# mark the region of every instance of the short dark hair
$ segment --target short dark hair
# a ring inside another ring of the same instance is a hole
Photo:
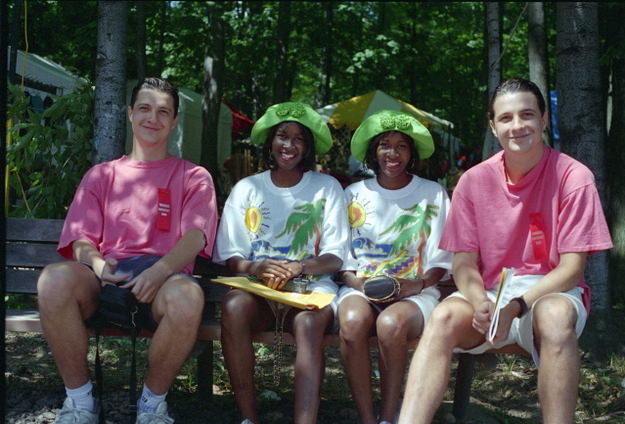
[[[389,133],[394,131],[387,131],[382,133],[381,133],[371,139],[365,157],[365,165],[377,175],[380,173],[380,169],[376,153],[381,140],[383,138]],[[411,155],[411,159],[406,169],[409,172],[414,174],[417,170],[417,163],[419,159],[419,156],[412,138],[403,132],[397,131],[409,145]]]
[[[178,113],[179,103],[179,95],[177,87],[176,87],[167,80],[155,77],[147,77],[139,81],[132,91],[130,103],[131,108],[134,107],[138,93],[142,89],[151,89],[167,93],[172,97],[174,105],[174,117],[176,117]]]
[[[316,164],[314,142],[314,137],[310,129],[298,122],[294,121],[283,121],[273,126],[269,131],[262,149],[262,158],[267,168],[271,170],[275,169],[276,165],[271,151],[272,149],[272,142],[280,126],[285,123],[294,123],[298,125],[301,132],[302,132],[306,146],[306,153],[298,165],[301,170],[304,171],[314,170]]]
[[[529,80],[521,78],[509,78],[500,83],[495,90],[490,100],[488,108],[488,116],[489,120],[494,120],[494,103],[497,98],[498,97],[504,94],[519,92],[531,92],[536,98],[541,115],[544,115],[546,108],[545,100],[538,86]]]

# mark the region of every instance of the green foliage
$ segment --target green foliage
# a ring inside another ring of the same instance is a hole
[[[7,162],[10,195],[9,216],[18,216],[40,218],[63,218],[77,186],[85,171],[91,166],[93,122],[94,88],[87,83],[72,93],[61,97],[53,96],[55,102],[41,113],[35,111],[30,107],[28,99],[19,87],[9,84],[8,115],[11,126],[8,131]]]

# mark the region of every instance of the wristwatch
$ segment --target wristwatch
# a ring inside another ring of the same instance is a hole
[[[522,317],[527,313],[529,309],[525,301],[521,295],[520,297],[516,297],[512,299],[512,301],[516,301],[519,305],[520,309],[520,311],[517,316],[517,318],[521,318]]]

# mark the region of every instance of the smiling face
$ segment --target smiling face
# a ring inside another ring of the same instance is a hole
[[[547,120],[546,113],[541,113],[536,97],[533,93],[526,91],[517,91],[500,94],[493,102],[493,116],[490,123],[493,134],[497,137],[506,155],[513,155],[517,157],[524,157],[533,158],[542,156],[543,147],[542,134],[546,127]]]
[[[129,119],[132,125],[133,137],[133,150],[137,148],[143,148],[152,149],[157,148],[166,152],[167,148],[167,143],[169,135],[177,123],[177,118],[174,112],[174,102],[171,95],[162,91],[144,88],[138,92],[134,104],[128,108]]]
[[[413,149],[411,149],[412,141],[408,136],[398,131],[392,131],[381,134],[378,140],[375,155],[376,160],[379,167],[378,176],[378,180],[383,187],[391,187],[402,186],[408,183],[411,178],[408,171],[411,161],[413,153]]]
[[[287,121],[279,124],[271,143],[271,154],[277,169],[288,170],[292,170],[297,169],[299,164],[304,158],[308,150],[306,136],[297,122]]]

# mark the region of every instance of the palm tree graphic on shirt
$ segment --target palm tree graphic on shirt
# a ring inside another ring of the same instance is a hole
[[[319,245],[321,236],[320,228],[323,220],[323,215],[326,199],[320,199],[313,203],[307,203],[294,208],[296,212],[291,213],[286,222],[285,229],[276,237],[281,237],[286,234],[294,233],[290,250],[293,254],[297,254],[305,248],[309,241],[314,235],[316,238],[314,245],[315,249],[315,256],[318,256]]]
[[[380,273],[383,269],[387,270],[389,266],[391,267],[408,254],[408,246],[418,242],[417,253],[414,259],[418,261],[418,267],[416,275],[423,275],[421,258],[423,248],[431,232],[430,220],[438,215],[438,206],[434,205],[428,205],[424,208],[419,204],[415,204],[414,206],[404,209],[407,213],[401,215],[385,230],[380,234],[381,236],[391,233],[398,233],[398,234],[391,246],[389,254],[392,259],[379,263],[375,272]]]

